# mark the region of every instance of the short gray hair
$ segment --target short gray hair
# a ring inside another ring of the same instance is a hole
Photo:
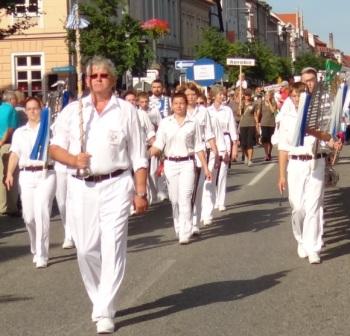
[[[10,91],[8,90],[6,91],[5,91],[2,97],[3,101],[10,103],[11,101],[11,99],[15,99],[17,102],[18,100],[17,96],[14,91]]]
[[[116,69],[114,63],[109,59],[102,56],[93,56],[87,63],[86,67],[86,71],[88,76],[91,75],[93,65],[99,68],[102,67],[106,69],[109,75],[116,79],[117,75]]]

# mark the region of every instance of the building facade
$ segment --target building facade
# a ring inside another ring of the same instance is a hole
[[[58,1],[54,0],[24,0],[19,1],[15,13],[1,18],[0,25],[3,27],[10,25],[23,16],[23,12],[26,12],[34,26],[30,28],[21,34],[16,34],[0,40],[0,90],[9,89],[18,89],[24,92],[28,96],[35,95],[43,98],[49,90],[51,85],[59,78],[65,78],[67,74],[56,74],[51,70],[58,67],[65,67],[70,65],[70,59],[66,41],[66,31],[64,27],[64,23],[67,17],[68,7],[68,1],[62,0]]]

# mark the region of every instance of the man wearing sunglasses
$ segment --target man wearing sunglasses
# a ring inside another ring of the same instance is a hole
[[[96,56],[88,62],[86,83],[91,93],[82,99],[82,114],[85,143],[82,152],[80,141],[80,123],[79,102],[72,102],[60,113],[55,125],[55,133],[50,146],[50,155],[56,160],[68,166],[71,174],[68,179],[67,206],[67,213],[72,223],[72,234],[77,249],[78,263],[85,287],[93,304],[92,319],[96,324],[98,333],[114,333],[114,318],[116,311],[116,297],[124,275],[126,256],[128,218],[131,202],[133,201],[136,212],[141,213],[147,209],[146,180],[148,163],[145,153],[145,146],[142,139],[140,126],[135,109],[131,104],[113,96],[113,89],[116,83],[115,68],[111,61],[102,57]],[[78,169],[89,169],[89,176],[78,174]],[[131,172],[132,168],[134,172],[134,183]]]

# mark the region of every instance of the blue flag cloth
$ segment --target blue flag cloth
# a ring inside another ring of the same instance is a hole
[[[89,26],[89,21],[84,18],[79,16],[79,20],[77,22],[77,16],[76,14],[78,10],[78,4],[74,4],[72,7],[71,11],[67,19],[66,28],[69,29],[75,30],[76,29],[83,29]]]
[[[51,111],[49,107],[45,107],[41,112],[40,124],[36,140],[31,153],[30,155],[30,159],[33,160],[41,160],[45,162],[47,161],[48,155],[48,151],[50,132]]]
[[[61,109],[63,109],[67,104],[68,106],[70,95],[70,94],[68,90],[66,90],[63,92],[62,103]]]
[[[296,147],[299,146],[303,146],[304,142],[304,138],[306,129],[306,126],[308,111],[311,100],[311,95],[310,95],[305,92],[303,92],[300,96],[298,109],[297,120],[294,131],[293,135],[292,146]]]

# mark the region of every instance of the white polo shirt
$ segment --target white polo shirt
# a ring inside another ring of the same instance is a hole
[[[186,116],[182,124],[178,123],[173,114],[163,119],[160,124],[156,135],[156,139],[153,146],[164,152],[165,156],[170,157],[185,157],[206,149],[203,141],[202,141],[200,129],[198,121],[186,115]]]
[[[85,151],[91,155],[90,162],[91,175],[107,174],[118,169],[132,169],[135,171],[143,167],[147,168],[148,162],[145,153],[145,144],[142,139],[140,123],[138,119],[136,109],[129,103],[112,95],[107,105],[102,113],[97,112],[93,103],[91,95],[82,98],[84,127],[86,142],[86,146]],[[79,102],[75,101],[66,106],[58,116],[55,123],[55,133],[50,144],[59,146],[69,151],[71,154],[76,155],[81,152],[80,143],[80,135]],[[74,173],[76,168],[71,168],[70,171]]]
[[[212,125],[211,124],[211,120],[209,116],[208,112],[206,108],[201,106],[196,106],[194,110],[190,112],[188,109],[187,114],[190,118],[194,118],[198,121],[203,141],[207,141],[211,139],[215,138]]]
[[[33,147],[36,141],[37,136],[40,126],[40,122],[35,128],[31,128],[28,122],[27,124],[15,130],[13,135],[11,144],[10,151],[15,153],[19,159],[19,168],[31,166],[39,166],[43,167],[45,163],[41,160],[31,160],[30,157]]]

